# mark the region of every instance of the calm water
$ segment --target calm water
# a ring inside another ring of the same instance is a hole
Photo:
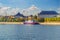
[[[0,25],[0,40],[60,40],[60,26],[54,26],[42,25]]]

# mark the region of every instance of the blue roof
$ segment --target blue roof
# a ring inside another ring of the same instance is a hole
[[[38,14],[39,15],[57,15],[59,14],[55,11],[43,11]]]

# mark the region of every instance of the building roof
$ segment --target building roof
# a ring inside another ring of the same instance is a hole
[[[57,15],[59,14],[55,11],[43,11],[38,14],[39,15]]]

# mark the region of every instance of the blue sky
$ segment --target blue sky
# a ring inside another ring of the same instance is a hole
[[[22,9],[30,7],[32,5],[34,5],[41,9],[47,10],[50,9],[54,9],[55,10],[60,7],[59,3],[60,5],[60,0],[0,0],[0,3],[4,4],[5,6],[14,7],[21,8]]]

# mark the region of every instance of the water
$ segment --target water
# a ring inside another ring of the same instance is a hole
[[[54,26],[42,25],[0,25],[0,40],[60,40],[60,26]]]

